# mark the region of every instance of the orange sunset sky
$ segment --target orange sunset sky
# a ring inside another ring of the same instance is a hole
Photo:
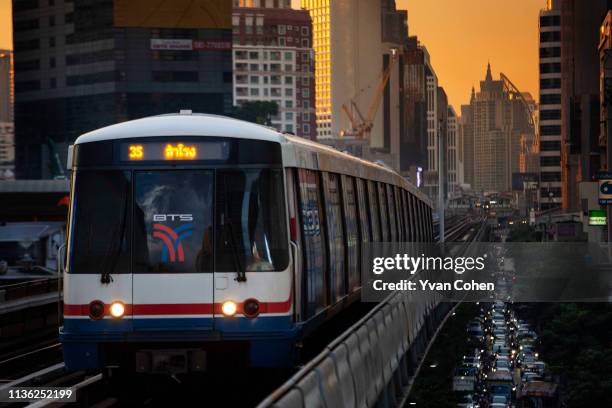
[[[422,43],[427,46],[440,82],[449,96],[449,100],[459,112],[461,104],[469,100],[470,89],[472,85],[478,86],[478,81],[484,78],[487,61],[491,62],[494,77],[498,77],[500,71],[505,73],[522,91],[529,91],[537,101],[538,81],[538,11],[546,6],[546,0],[397,0],[398,8],[408,10],[410,35],[418,35]],[[0,48],[11,47],[10,0],[0,0]],[[299,7],[299,0],[292,0],[294,7]]]

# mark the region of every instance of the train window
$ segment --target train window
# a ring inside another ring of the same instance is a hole
[[[346,293],[345,284],[345,267],[344,244],[342,219],[341,196],[339,181],[339,175],[332,173],[323,172],[323,182],[325,202],[325,216],[326,220],[329,261],[329,286],[332,303],[341,296]]]
[[[406,242],[407,240],[405,232],[406,220],[405,213],[406,209],[404,195],[405,191],[400,187],[396,187],[395,191],[396,193],[396,201],[398,204],[400,219],[400,242]]]
[[[221,272],[238,272],[281,271],[286,269],[289,261],[288,252],[288,243],[282,171],[278,169],[244,169],[240,170],[217,170],[215,200],[216,224],[216,247],[215,270]]]
[[[413,221],[412,216],[412,202],[410,197],[413,195],[408,192],[409,191],[404,191],[404,197],[406,201],[406,241],[412,242],[413,241],[412,236]]]
[[[419,234],[419,241],[422,242],[426,241],[425,228],[425,214],[422,201],[417,199],[418,216]]]
[[[373,181],[367,181],[368,199],[369,208],[371,223],[373,242],[381,242],[382,238],[380,216],[378,201],[377,183]]]
[[[431,207],[427,206],[427,220],[429,240],[431,242],[433,242],[433,226],[432,211]]]
[[[131,188],[131,176],[129,172],[114,170],[106,171],[80,171],[75,174],[74,187],[74,203],[72,227],[68,258],[71,262],[68,267],[69,273],[107,274],[130,273]],[[104,190],[104,194],[99,193]]]
[[[414,229],[413,204],[412,195],[410,192],[406,191],[407,214],[408,218],[407,233],[407,240],[411,242],[414,242]]]
[[[360,248],[358,244],[359,238],[358,232],[357,211],[355,181],[353,177],[342,175],[341,183],[342,187],[343,200],[345,240],[346,252],[347,253],[346,260],[348,282],[348,291],[351,292],[359,286],[360,276],[360,272],[358,267]]]
[[[393,187],[391,184],[386,184],[385,187],[387,195],[386,194],[388,208],[389,222],[390,226],[389,233],[391,242],[398,242],[397,228],[398,218],[398,214],[396,210],[396,205],[394,196]]]
[[[305,279],[304,290],[304,297],[307,318],[313,316],[327,304],[326,289],[326,251],[324,229],[322,222],[322,207],[320,191],[320,180],[316,171],[304,169],[298,169],[300,215],[302,226]]]
[[[134,220],[134,272],[151,273],[213,272],[213,171],[190,171],[139,171],[134,174],[135,193]]]
[[[360,235],[362,243],[367,243],[372,241],[372,231],[370,227],[369,217],[368,215],[370,212],[370,208],[367,203],[366,181],[360,178],[356,179],[357,191],[357,201],[360,223],[359,221],[360,231]]]
[[[384,183],[375,183],[377,184],[379,204],[379,210],[381,221],[382,242],[390,242],[390,232],[388,216],[389,212],[387,204],[386,196],[385,187]]]
[[[420,231],[418,207],[418,201],[417,197],[413,195],[411,198],[412,198],[412,207],[413,221],[413,225],[412,229],[413,231],[413,241],[415,242],[419,242],[420,240]]]
[[[394,195],[396,206],[398,218],[397,224],[398,234],[398,242],[405,242],[404,233],[404,210],[402,194],[402,190],[398,187],[394,185]]]

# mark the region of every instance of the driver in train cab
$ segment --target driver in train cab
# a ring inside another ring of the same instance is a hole
[[[261,257],[257,245],[256,241],[254,241],[251,250],[252,254],[251,261],[247,266],[246,271],[258,272],[273,271],[274,267],[271,262]]]

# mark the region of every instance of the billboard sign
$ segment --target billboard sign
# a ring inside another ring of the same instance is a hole
[[[223,51],[228,51],[232,49],[232,42],[225,40],[193,40],[193,50],[205,50],[216,51],[214,50]]]
[[[229,51],[232,49],[232,45],[231,41],[223,40],[201,40],[193,39],[195,40],[187,39],[162,39],[156,38],[151,40],[151,50],[166,50],[193,51],[191,50],[200,51]]]
[[[589,225],[592,226],[605,226],[607,223],[607,214],[606,210],[589,210]]]
[[[598,174],[599,186],[599,205],[607,205],[612,204],[612,173],[603,172]]]
[[[232,0],[113,0],[114,23],[115,27],[167,28],[191,28],[232,29]]]
[[[190,39],[151,39],[151,50],[193,50],[193,41]]]

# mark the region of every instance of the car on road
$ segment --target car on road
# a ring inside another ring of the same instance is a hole
[[[504,359],[497,359],[495,362],[495,367],[496,369],[505,368],[509,369],[510,367],[509,361]]]
[[[458,408],[474,408],[474,402],[473,395],[471,394],[467,394],[462,396],[460,401],[457,405]]]
[[[491,403],[496,404],[494,403],[501,404],[507,404],[508,402],[507,397],[504,395],[493,394],[490,398]]]

